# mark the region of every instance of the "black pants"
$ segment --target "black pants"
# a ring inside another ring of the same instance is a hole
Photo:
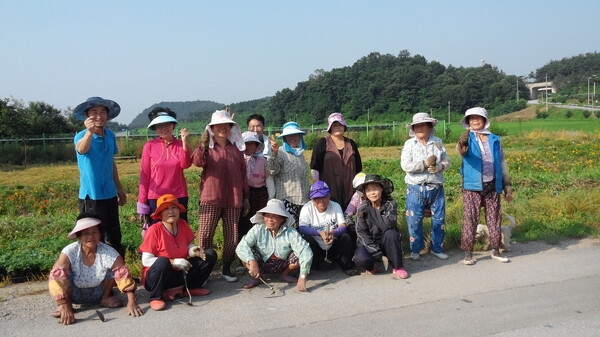
[[[146,274],[144,288],[149,291],[151,300],[161,298],[163,292],[168,289],[184,285],[184,273],[173,268],[170,261],[167,257],[158,257],[157,259],[148,270]],[[201,288],[204,283],[209,277],[213,269],[217,259],[217,254],[215,249],[205,249],[206,261],[194,256],[188,260],[192,265],[187,274],[187,284],[190,289],[194,289]]]
[[[352,257],[354,253],[355,244],[351,237],[348,233],[345,233],[335,239],[326,257],[331,260],[336,260],[342,269],[345,270],[353,267]],[[313,253],[313,266],[317,266],[324,261],[326,255],[324,250],[323,250],[313,236],[303,234],[302,236],[309,244]]]
[[[401,243],[401,235],[397,230],[389,229],[384,233],[380,242],[379,243],[383,256],[386,256],[394,269],[403,268],[403,255]],[[363,245],[358,244],[354,256],[354,261],[358,267],[367,270],[373,270],[375,259]]]
[[[125,247],[121,244],[122,236],[120,227],[118,198],[116,196],[112,198],[101,200],[93,200],[88,197],[78,200],[79,210],[82,213],[91,213],[101,221],[103,235],[101,240],[111,246],[125,259]]]

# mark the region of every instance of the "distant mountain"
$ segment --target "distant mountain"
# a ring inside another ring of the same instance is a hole
[[[162,102],[154,104],[146,109],[132,120],[128,127],[130,129],[142,128],[146,127],[149,122],[148,117],[148,113],[156,107],[167,107],[176,112],[178,121],[182,123],[189,122],[195,122],[208,123],[213,113],[217,110],[225,109],[228,106],[235,115],[236,120],[243,124],[248,116],[255,113],[262,114],[267,118],[268,112],[268,104],[271,97],[264,98],[230,104],[228,105],[211,101],[201,101],[169,102]]]
[[[177,114],[177,120],[181,122],[188,122],[202,120],[210,120],[210,117],[215,110],[221,109],[225,108],[225,104],[211,101],[202,101],[198,100],[196,101],[172,102],[162,102],[154,104],[146,109],[132,120],[132,122],[128,125],[129,129],[133,129],[147,126],[149,122],[148,115],[149,112],[156,107],[168,107]]]

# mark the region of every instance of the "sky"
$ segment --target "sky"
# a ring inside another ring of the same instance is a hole
[[[371,0],[302,0],[213,1],[193,0],[158,1],[152,0],[38,0],[0,0],[0,42],[0,99],[13,98],[24,102],[41,101],[63,110],[73,108],[93,95],[115,100],[123,109],[115,121],[127,125],[147,107],[159,102],[206,100],[229,104],[272,96],[284,88],[293,89],[318,69],[329,70],[349,66],[372,52],[396,55],[402,50],[448,66],[477,67],[483,61],[510,75],[527,75],[551,61],[599,51],[600,45],[597,15],[600,11],[600,1],[514,0],[491,1],[479,0]]]

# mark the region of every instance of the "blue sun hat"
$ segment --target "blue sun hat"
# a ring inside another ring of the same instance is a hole
[[[260,141],[256,132],[250,131],[246,131],[242,133],[242,137],[244,141],[244,143],[253,142],[257,143],[257,147],[256,152],[258,154],[262,153],[264,149],[264,144],[260,142]]]
[[[84,102],[78,105],[73,111],[73,117],[81,121],[87,120],[86,111],[93,107],[101,106],[105,107],[108,111],[108,120],[113,119],[118,116],[121,110],[120,106],[115,101],[104,99],[101,97],[90,97]]]
[[[173,117],[166,112],[159,112],[155,118],[150,122],[147,128],[150,129],[155,130],[156,126],[156,125],[164,123],[171,123],[178,124],[178,121]]]
[[[284,148],[285,151],[294,155],[298,157],[298,156],[302,155],[303,151],[306,149],[306,145],[304,141],[303,136],[307,133],[301,130],[298,122],[288,122],[283,125],[282,132],[277,138],[282,139]],[[298,134],[300,135],[300,142],[298,148],[293,148],[289,145],[284,137],[288,136]]]

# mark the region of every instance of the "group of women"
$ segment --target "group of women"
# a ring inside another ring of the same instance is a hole
[[[203,288],[217,260],[213,239],[218,221],[222,221],[224,239],[221,276],[230,283],[238,280],[231,267],[237,257],[253,279],[244,286],[250,288],[260,283],[262,273],[278,272],[282,281],[296,282],[300,291],[306,291],[306,277],[310,271],[314,250],[298,228],[303,207],[317,204],[315,199],[327,198],[346,212],[334,220],[355,245],[351,261],[345,261],[372,273],[380,272],[381,257],[386,255],[395,276],[407,279],[408,273],[404,270],[400,234],[397,227],[397,206],[391,195],[394,187],[391,181],[374,174],[363,174],[361,157],[356,143],[345,136],[347,125],[341,113],[333,113],[328,118],[327,135],[316,142],[309,165],[303,154],[306,147],[303,138],[304,132],[296,122],[285,123],[278,139],[264,135],[264,117],[251,115],[247,121],[249,131],[243,134],[228,110],[218,110],[213,114],[193,153],[188,142],[189,132],[184,128],[179,131],[180,140],[172,135],[177,122],[175,113],[167,108],[157,108],[149,113],[150,127],[159,136],[145,144],[142,154],[137,208],[143,223],[143,242],[139,249],[142,256],[142,284],[150,294],[150,308],[163,311],[168,300],[184,295],[184,288],[190,296],[204,296],[210,292]],[[62,324],[74,323],[72,303],[99,302],[102,306],[114,307],[122,305],[111,292],[114,285],[128,294],[128,313],[136,317],[142,314],[135,297],[135,284],[120,254],[106,251],[106,245],[100,242],[101,223],[91,215],[80,218],[68,238],[80,239],[63,250],[50,275],[50,291],[59,306],[54,314]],[[471,108],[460,123],[467,129],[455,146],[462,159],[464,215],[461,247],[465,252],[464,264],[474,264],[472,249],[481,206],[485,206],[494,260],[509,262],[500,252],[500,194],[504,191],[506,200],[512,200],[509,177],[499,137],[489,131],[490,124],[485,108]],[[401,157],[401,167],[406,173],[406,216],[410,237],[411,259],[417,260],[425,247],[422,230],[423,218],[429,214],[432,218],[430,252],[439,258],[448,259],[443,250],[445,215],[444,179],[442,173],[451,165],[442,141],[433,134],[437,121],[425,113],[416,113],[408,127],[411,138],[405,142]],[[193,164],[202,168],[200,192],[198,232],[195,236],[187,222],[188,189],[183,172]],[[328,226],[317,233],[325,244],[335,241],[335,231]],[[289,274],[296,270],[300,271],[298,279]],[[309,171],[314,184],[309,184]]]

